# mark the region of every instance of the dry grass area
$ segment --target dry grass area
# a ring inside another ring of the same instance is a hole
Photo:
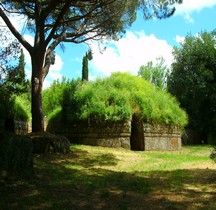
[[[38,155],[34,157],[35,173],[31,180],[10,180],[6,183],[0,183],[0,209],[35,210],[45,209],[50,210],[98,209],[129,210],[141,210],[145,209],[150,210],[158,210],[162,209],[173,210],[177,209],[192,210],[198,209],[205,210],[211,210],[216,209],[216,164],[209,157],[213,147],[207,146],[202,146],[184,147],[181,151],[163,152],[137,152],[120,149],[73,145],[69,154],[65,155],[55,154]]]

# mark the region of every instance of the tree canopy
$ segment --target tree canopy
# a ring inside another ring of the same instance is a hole
[[[76,0],[59,1],[53,0],[31,0],[23,1],[13,0],[9,1],[3,0],[0,3],[0,16],[3,20],[9,29],[17,39],[28,51],[31,57],[32,67],[32,77],[31,81],[32,87],[32,127],[33,131],[43,131],[43,123],[42,98],[42,89],[44,80],[49,71],[50,65],[54,64],[55,60],[55,55],[54,51],[56,46],[65,42],[78,43],[86,42],[89,40],[101,40],[104,38],[116,39],[124,33],[126,28],[130,26],[136,18],[137,10],[142,9],[144,18],[147,19],[155,17],[160,19],[170,17],[176,9],[172,6],[176,3],[181,3],[183,0],[157,0],[153,1],[149,0],[111,0],[107,1],[101,0],[80,1]],[[13,25],[9,17],[11,15],[21,15],[27,18],[23,25],[34,37],[34,43],[32,46]]]
[[[172,65],[172,71],[168,83],[168,88],[171,93],[177,97],[181,105],[187,112],[189,116],[189,127],[201,132],[208,134],[210,132],[214,132],[216,125],[216,47],[215,49],[216,41],[215,36],[216,32],[214,31],[209,33],[205,32],[202,32],[194,36],[189,34],[185,39],[180,45],[179,47],[175,47],[173,53],[174,57],[174,61]]]
[[[138,75],[154,84],[157,87],[161,89],[165,89],[167,85],[167,79],[170,72],[169,71],[168,67],[164,64],[165,62],[164,58],[162,57],[158,57],[156,60],[156,64],[155,64],[151,61],[148,62],[147,65],[142,65],[139,70],[138,73]]]

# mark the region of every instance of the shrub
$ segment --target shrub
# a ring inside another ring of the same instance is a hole
[[[21,95],[23,96],[15,96],[14,101],[13,118],[14,119],[23,121],[27,121],[29,120],[31,115],[30,110],[30,101],[28,101],[25,97],[25,95]]]
[[[48,119],[49,122],[52,121],[52,120],[60,117],[62,112],[62,108],[61,107],[57,107],[54,111],[49,114],[47,119]]]
[[[75,83],[79,82],[81,80],[72,80],[70,81],[65,78],[63,78],[62,81],[57,80],[53,82],[53,83],[50,88],[44,90],[43,93],[43,109],[44,115],[49,117],[49,116],[53,111],[59,107],[60,107],[63,102],[63,98],[65,89],[71,88],[74,84]]]
[[[0,103],[0,117],[7,119],[5,118],[7,118],[24,121],[28,121],[29,120],[31,115],[30,110],[30,102],[27,98],[26,94],[22,94],[24,95],[16,96],[18,95],[13,95],[8,98],[7,97],[3,97],[1,102]]]

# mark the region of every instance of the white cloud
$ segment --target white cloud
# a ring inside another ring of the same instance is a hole
[[[186,22],[187,23],[194,23],[194,21],[192,17],[191,18],[191,13],[194,12],[198,12],[205,8],[210,8],[214,6],[216,6],[216,0],[195,0],[197,1],[191,0],[183,0],[183,3],[181,4],[176,5],[176,10],[175,14],[178,15],[183,15]]]
[[[49,80],[45,79],[43,85],[43,90],[49,88],[51,86],[51,82]]]
[[[172,56],[172,47],[164,40],[159,40],[152,33],[149,37],[143,32],[132,32],[128,31],[125,37],[115,42],[111,42],[103,53],[101,54],[97,44],[92,44],[93,55],[93,59],[90,63],[90,68],[95,69],[96,73],[104,76],[108,76],[112,72],[119,71],[123,72],[127,71],[133,74],[137,74],[138,71],[141,65],[146,65],[148,61],[156,61],[156,57],[163,56],[166,61],[166,65],[170,66],[172,62],[173,57]]]
[[[184,42],[185,38],[185,37],[177,35],[176,36],[176,40],[175,38],[176,42],[180,43]]]
[[[196,11],[200,11],[205,8],[210,8],[216,5],[216,0],[195,0],[197,1],[191,0],[183,0],[183,3],[182,4],[178,4],[176,7],[176,13],[174,14],[186,14]]]
[[[61,57],[57,54],[55,56],[55,64],[53,65],[51,65],[50,70],[55,71],[53,72],[60,71],[63,65],[63,62]]]
[[[62,58],[57,54],[56,53],[55,59],[55,63],[53,66],[52,64],[49,71],[49,75],[52,79],[57,80],[55,79],[60,79],[62,76],[60,72],[62,68],[63,64]]]

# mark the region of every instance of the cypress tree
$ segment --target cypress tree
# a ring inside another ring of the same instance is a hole
[[[83,56],[82,69],[82,81],[88,81],[88,53],[87,53]]]
[[[21,50],[19,58],[18,63],[15,67],[12,67],[8,68],[8,71],[6,76],[2,84],[9,94],[20,94],[28,92],[28,82],[25,78],[25,60],[23,50]]]

